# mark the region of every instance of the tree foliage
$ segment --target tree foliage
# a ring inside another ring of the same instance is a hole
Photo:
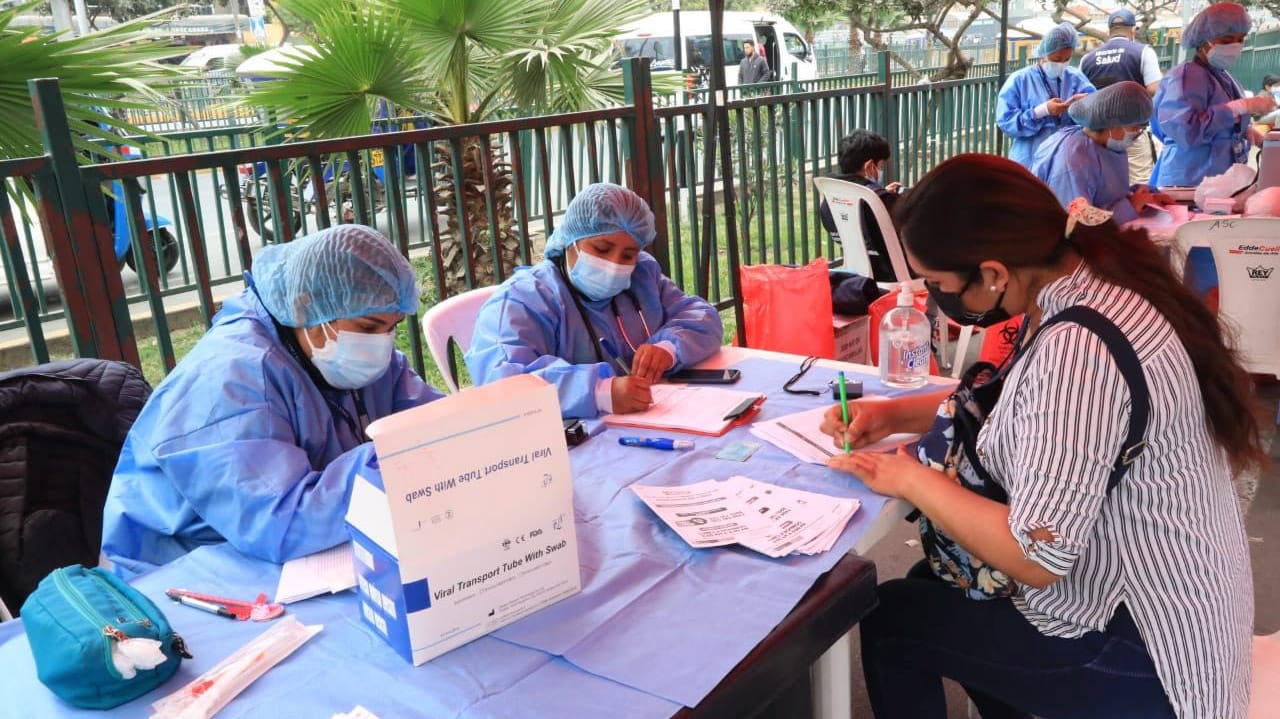
[[[973,61],[961,48],[960,39],[976,19],[989,10],[987,3],[970,0],[852,0],[850,4],[851,24],[861,31],[871,46],[890,55],[901,66],[914,76],[924,78],[919,69],[891,49],[882,37],[889,33],[914,30],[923,31],[927,38],[947,49],[947,64],[929,80],[957,79],[965,77]],[[961,21],[953,26],[947,19],[956,11],[960,11]]]

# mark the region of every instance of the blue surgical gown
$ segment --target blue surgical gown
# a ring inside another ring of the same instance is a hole
[[[1067,100],[1079,93],[1092,93],[1095,88],[1083,73],[1072,67],[1067,67],[1060,78],[1052,81],[1038,63],[1017,71],[1008,77],[999,94],[996,119],[998,126],[1012,141],[1008,157],[1014,161],[1030,169],[1036,148],[1050,135],[1060,128],[1076,124],[1066,112],[1057,117],[1050,115],[1040,118],[1035,118],[1034,109],[1052,98]]]
[[[476,385],[523,373],[537,374],[557,388],[563,417],[592,418],[601,414],[593,393],[601,380],[614,376],[614,371],[595,344],[557,267],[550,260],[512,275],[481,308],[470,347],[464,360]],[[655,258],[642,252],[631,278],[631,288],[611,300],[593,301],[582,297],[583,308],[597,337],[609,339],[628,361],[641,344],[669,342],[676,352],[674,370],[692,366],[717,352],[723,341],[723,328],[718,312],[704,299],[686,294],[663,274]]]
[[[1165,146],[1155,165],[1151,181],[1158,186],[1197,186],[1207,177],[1222,174],[1234,163],[1245,162],[1249,151],[1247,136],[1248,118],[1236,118],[1226,105],[1229,101],[1243,97],[1240,87],[1227,72],[1210,68],[1191,60],[1177,66],[1164,77],[1154,98],[1155,115],[1152,123],[1153,133]]]
[[[1136,219],[1137,215],[1129,200],[1130,189],[1128,159],[1127,153],[1113,151],[1096,143],[1077,125],[1060,130],[1046,139],[1037,150],[1031,171],[1050,187],[1064,208],[1077,197],[1085,197],[1093,206],[1113,212],[1115,221],[1120,224]]]
[[[126,579],[173,560],[202,545],[227,542],[243,553],[278,563],[330,547],[350,538],[343,522],[353,478],[372,456],[372,444],[360,440],[351,426],[332,411],[323,394],[281,342],[268,313],[251,290],[226,300],[208,332],[158,387],[137,418],[123,447],[104,508],[103,551]],[[397,351],[387,372],[360,392],[369,421],[441,397],[412,371],[403,355]],[[332,399],[358,418],[351,391],[330,391]]]

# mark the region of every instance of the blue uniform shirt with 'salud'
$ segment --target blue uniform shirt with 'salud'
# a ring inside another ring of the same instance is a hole
[[[1012,139],[1008,158],[1030,169],[1036,148],[1052,133],[1063,127],[1076,124],[1066,112],[1057,117],[1050,115],[1040,118],[1035,117],[1034,109],[1052,98],[1067,100],[1076,94],[1093,92],[1095,88],[1079,70],[1068,66],[1057,80],[1050,79],[1038,63],[1017,71],[1008,78],[999,94],[997,109],[997,126]]]
[[[595,418],[600,412],[593,395],[600,380],[614,376],[614,370],[594,342],[579,313],[564,279],[550,260],[516,273],[482,306],[465,362],[476,385],[523,373],[536,374],[556,387],[564,417]],[[653,257],[642,251],[631,278],[630,290],[615,297],[616,302],[583,300],[583,307],[597,337],[608,339],[627,361],[634,357],[634,347],[647,343],[670,342],[676,351],[674,371],[689,367],[713,355],[723,343],[723,327],[717,310],[704,299],[686,294],[664,275]],[[618,330],[619,319],[625,332]],[[645,323],[653,335],[646,334]]]
[[[1095,87],[1101,88],[1114,83],[1124,81],[1132,81],[1145,86],[1144,77],[1142,70],[1142,58],[1145,45],[1123,37],[1113,37],[1105,43],[1087,54],[1081,63],[1081,70]]]
[[[104,508],[103,551],[125,579],[173,560],[201,545],[228,542],[247,555],[281,563],[349,540],[344,517],[354,476],[367,462],[373,448],[332,412],[323,394],[281,343],[271,319],[257,297],[248,290],[225,301],[211,328],[148,400],[125,441]],[[441,397],[413,372],[404,356],[396,351],[387,372],[360,392],[370,421]],[[356,418],[356,407],[349,391],[332,395]]]

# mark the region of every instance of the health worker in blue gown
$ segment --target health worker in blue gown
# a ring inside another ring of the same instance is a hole
[[[1014,73],[1007,79],[999,94],[996,119],[998,127],[1012,140],[1008,158],[1030,169],[1038,145],[1054,132],[1073,123],[1067,112],[1070,105],[1095,89],[1084,74],[1068,64],[1078,43],[1076,29],[1069,23],[1062,23],[1046,33],[1036,51],[1039,62]]]
[[[1148,186],[1141,184],[1131,186],[1129,180],[1128,148],[1142,134],[1152,114],[1152,102],[1146,88],[1136,82],[1126,81],[1110,85],[1074,103],[1068,112],[1078,125],[1061,129],[1045,141],[1037,151],[1032,172],[1049,186],[1065,209],[1076,198],[1084,197],[1092,206],[1111,211],[1116,222],[1123,223],[1136,219],[1141,208],[1149,203],[1172,202],[1171,198],[1152,192]]]
[[[1269,94],[1246,98],[1241,87],[1228,72],[1241,56],[1244,40],[1251,27],[1250,15],[1240,4],[1224,2],[1209,6],[1193,18],[1182,35],[1182,45],[1195,55],[1175,68],[1163,80],[1155,96],[1154,134],[1165,146],[1153,173],[1153,184],[1160,186],[1196,186],[1207,177],[1223,174],[1232,164],[1246,162],[1251,145],[1261,145],[1262,137],[1251,125],[1251,114],[1265,114],[1275,108],[1277,102]]]
[[[402,354],[394,349],[396,325],[419,308],[413,267],[386,238],[370,227],[343,225],[261,250],[246,277],[248,289],[225,301],[210,330],[155,390],[126,438],[105,505],[103,548],[118,574],[129,578],[204,545],[227,542],[247,555],[278,562],[319,551],[350,539],[343,523],[353,478],[373,454],[365,430],[370,421],[442,396],[415,374]]]
[[[547,241],[544,262],[516,273],[482,306],[465,361],[471,377],[478,385],[521,373],[537,374],[557,388],[563,417],[590,418],[609,413],[627,413],[645,410],[652,401],[650,386],[668,372],[692,366],[716,353],[722,342],[722,323],[716,310],[703,298],[687,295],[663,274],[656,260],[643,250],[655,239],[654,215],[643,199],[630,190],[607,182],[588,185],[571,201],[559,226]],[[600,341],[607,340],[632,371],[624,377]]]

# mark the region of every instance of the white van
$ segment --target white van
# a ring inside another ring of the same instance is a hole
[[[812,49],[795,27],[779,15],[755,12],[724,12],[723,35],[726,85],[737,85],[739,64],[744,56],[742,42],[750,40],[762,47],[774,81],[816,79],[817,71]],[[653,57],[652,69],[657,70],[674,70],[674,35],[673,12],[663,12],[648,16],[626,27],[615,39],[615,46],[621,58]],[[690,70],[707,66],[711,59],[711,21],[709,11],[686,11],[679,14],[681,37],[683,41],[682,70]]]

